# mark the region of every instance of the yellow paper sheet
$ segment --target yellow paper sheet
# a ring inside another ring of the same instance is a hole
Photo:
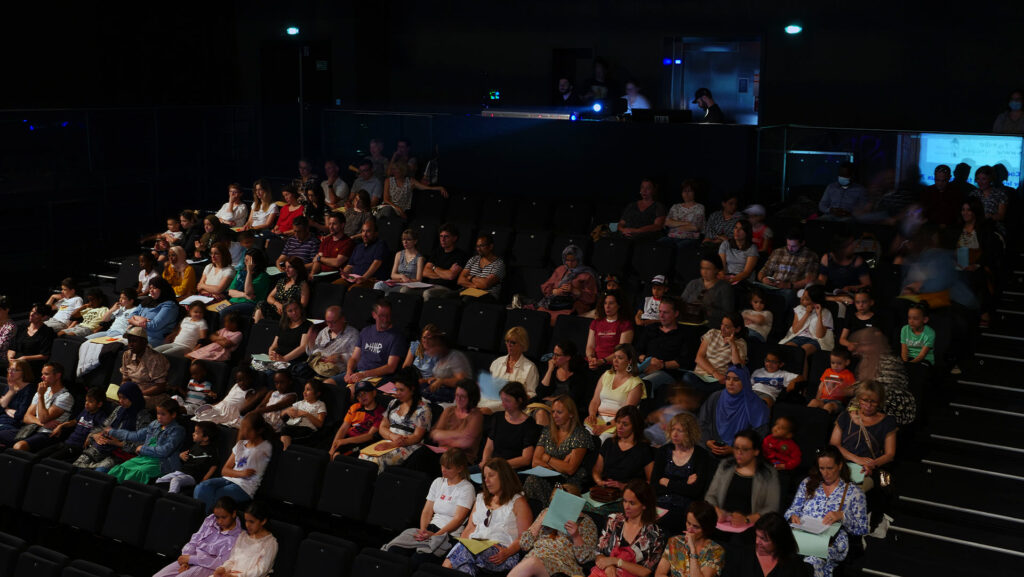
[[[107,344],[116,342],[120,340],[120,337],[109,336],[111,337],[100,337],[88,340],[92,343],[103,344]]]
[[[497,544],[498,544],[498,541],[492,540],[480,540],[468,538],[458,538],[457,540],[461,543],[474,555],[476,555]]]
[[[111,400],[118,401],[118,391],[120,386],[116,384],[110,384],[106,392],[106,397]]]
[[[486,291],[481,289],[473,288],[465,288],[460,294],[462,296],[479,297],[490,294]]]
[[[382,440],[361,450],[361,454],[372,457],[380,456],[388,453],[396,449],[398,447],[394,447],[386,449],[380,449],[379,445],[388,441]]]

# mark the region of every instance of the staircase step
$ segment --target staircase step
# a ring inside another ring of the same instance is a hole
[[[918,511],[939,518],[957,519],[972,518],[975,523],[985,526],[997,526],[1024,533],[1024,490],[1020,480],[994,476],[983,477],[971,472],[931,466],[923,463],[901,463],[895,472],[899,502],[902,509]]]

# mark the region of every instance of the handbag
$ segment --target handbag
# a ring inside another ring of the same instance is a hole
[[[873,460],[877,458],[871,436],[867,431],[862,422],[859,424],[860,428],[860,435],[865,441]],[[888,471],[882,469],[878,469],[879,485],[883,488],[887,488],[891,486],[892,482],[892,474]]]
[[[317,351],[308,361],[308,365],[315,373],[321,377],[327,378],[335,376],[342,372],[341,368],[336,364],[325,360],[323,354]]]
[[[679,318],[680,322],[691,324],[703,324],[705,321],[705,310],[701,304],[695,303],[683,303],[682,310]]]
[[[596,486],[591,489],[590,494],[591,499],[603,503],[607,503],[616,501],[622,498],[623,490],[618,488],[609,486]]]
[[[40,428],[40,425],[32,423],[28,424],[24,424],[19,430],[14,439],[15,442],[23,441],[29,437],[37,433]]]

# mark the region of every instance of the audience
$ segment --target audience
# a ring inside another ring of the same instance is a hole
[[[599,540],[595,567],[607,575],[615,575],[625,577],[645,577],[652,574],[661,559],[665,544],[665,537],[656,522],[657,515],[654,493],[651,487],[644,481],[635,479],[629,482],[623,490],[623,513],[613,513],[608,518]]]
[[[734,290],[730,282],[721,277],[722,261],[709,254],[702,257],[700,263],[700,276],[688,282],[681,296],[681,300],[687,305],[687,315],[684,322],[695,323],[706,322],[712,326],[718,324],[722,318],[735,310],[735,303]]]
[[[248,220],[242,230],[251,230],[261,234],[274,228],[276,224],[279,208],[274,201],[273,191],[268,180],[260,179],[255,182],[253,186],[254,198]]]
[[[523,470],[533,466],[533,456],[541,434],[541,428],[524,412],[527,404],[528,398],[526,390],[522,383],[513,381],[506,384],[501,390],[499,394],[503,411],[495,414],[492,418],[480,461],[485,463],[495,456],[505,459],[514,470]]]
[[[639,194],[640,199],[626,206],[618,222],[617,229],[618,234],[636,241],[653,240],[661,236],[665,224],[666,212],[664,205],[657,200],[657,186],[652,179],[646,178],[641,181]]]
[[[436,286],[423,292],[424,301],[451,295],[457,289],[463,263],[467,262],[469,255],[457,246],[459,235],[458,229],[450,224],[443,224],[439,231],[439,243],[437,251],[424,266],[423,275],[424,281]],[[418,290],[403,286],[402,292],[414,292]]]
[[[120,370],[122,383],[132,382],[139,386],[144,396],[147,409],[152,410],[162,401],[167,398],[167,379],[169,368],[169,362],[166,357],[150,347],[145,331],[140,327],[131,327],[125,334],[127,347],[123,354]]]
[[[538,398],[549,404],[557,396],[566,395],[572,398],[578,403],[587,402],[587,395],[589,372],[584,370],[585,366],[582,358],[578,356],[576,346],[571,340],[564,340],[554,345],[548,364],[547,371],[541,379],[536,392]]]
[[[347,205],[352,205],[354,197],[360,192],[366,192],[368,197],[367,200],[367,208],[379,205],[383,196],[383,185],[381,180],[386,169],[387,160],[384,157],[379,176],[375,174],[375,169],[376,163],[370,158],[364,158],[359,161],[357,165],[357,177],[353,182],[351,189],[353,193],[349,198]]]
[[[355,247],[354,241],[343,232],[347,220],[343,214],[332,212],[326,217],[327,234],[320,238],[319,251],[313,259],[312,266],[310,271],[313,276],[321,272],[332,272],[343,268],[351,257]]]
[[[307,444],[309,439],[324,425],[327,414],[326,404],[320,399],[323,389],[322,382],[315,380],[309,380],[303,388],[302,399],[281,411],[281,417],[287,421],[279,432],[283,450],[287,450],[292,443]]]
[[[354,391],[355,402],[349,407],[342,424],[338,430],[332,443],[329,454],[332,460],[339,455],[349,456],[357,453],[364,447],[376,439],[384,415],[385,407],[377,401],[377,394],[376,389],[370,381],[363,381],[356,384]]]
[[[562,263],[541,286],[543,297],[536,305],[539,310],[548,311],[552,316],[552,325],[560,314],[583,314],[593,309],[595,304],[597,291],[597,272],[583,263],[583,251],[578,246],[570,244],[562,250]]]
[[[737,221],[734,226],[732,238],[722,242],[717,250],[723,266],[725,280],[735,285],[745,282],[754,272],[759,256],[758,248],[753,242],[753,230],[750,220],[743,219]]]
[[[292,185],[287,185],[281,189],[283,199],[285,204],[280,207],[279,213],[275,225],[270,231],[275,235],[280,236],[288,236],[293,234],[293,225],[296,218],[304,213],[304,207],[301,203],[301,199],[296,188]]]
[[[634,328],[623,306],[622,295],[615,291],[601,294],[598,300],[597,318],[590,323],[585,353],[588,366],[597,377],[611,362],[611,356],[618,345],[632,343],[634,336]]]
[[[42,366],[42,378],[35,392],[32,403],[22,416],[22,427],[0,430],[0,448],[6,448],[34,452],[56,443],[60,440],[52,434],[53,429],[71,418],[74,400],[70,391],[64,387],[63,378],[64,368],[58,363],[49,362]]]
[[[312,339],[307,339],[306,350],[309,368],[313,373],[322,378],[343,377],[352,354],[359,341],[359,331],[354,327],[347,324],[342,308],[336,304],[328,307],[324,313],[324,321],[323,326]]]
[[[695,369],[684,374],[683,380],[703,396],[719,391],[727,382],[726,372],[731,365],[742,366],[746,364],[747,356],[747,345],[741,336],[742,326],[739,314],[727,314],[722,317],[720,328],[708,330],[700,339],[700,345],[695,358]]]
[[[127,319],[132,328],[142,329],[151,346],[155,347],[163,344],[166,337],[173,329],[177,322],[178,307],[173,289],[167,281],[160,277],[151,279],[147,297],[140,300],[140,307],[137,314]]]
[[[379,240],[376,221],[371,219],[364,222],[361,229],[361,243],[356,244],[351,257],[341,271],[342,278],[334,282],[338,284],[371,287],[376,281],[388,249],[383,240]]]
[[[734,233],[735,225],[743,216],[738,210],[739,204],[739,198],[737,194],[728,194],[721,200],[721,210],[711,213],[705,223],[703,234],[704,242],[716,247],[730,239]]]
[[[217,500],[223,497],[230,497],[237,503],[243,504],[251,501],[260,485],[272,454],[272,446],[268,437],[272,431],[260,415],[250,414],[242,419],[238,434],[238,440],[221,470],[222,477],[210,479],[197,485],[194,492],[195,498],[205,504],[207,512],[212,512]]]
[[[248,367],[242,367],[235,373],[235,382],[224,397],[214,405],[204,405],[195,410],[193,420],[199,422],[211,422],[235,428],[240,427],[244,416],[247,416],[264,401],[265,392],[258,390],[258,375],[254,370]]]
[[[35,376],[28,361],[22,360],[16,360],[9,363],[6,373],[6,390],[0,397],[0,432],[11,430],[20,430],[25,414],[33,402],[37,389],[33,384]]]
[[[218,243],[210,248],[210,263],[206,265],[199,281],[196,286],[197,292],[201,295],[211,297],[216,301],[222,301],[227,297],[228,289],[236,271],[232,265],[230,249],[226,243]]]
[[[642,433],[642,420],[639,410],[634,406],[624,406],[616,413],[614,421],[615,432],[613,436],[604,440],[592,470],[592,477],[596,486],[622,491],[630,480],[637,479],[650,483],[654,464],[654,455]]]
[[[153,575],[153,577],[203,577],[209,575],[228,560],[235,543],[242,531],[234,500],[229,497],[223,497],[215,503],[212,513],[207,516],[198,530],[183,547],[180,556],[174,561]]]
[[[278,542],[266,527],[268,517],[267,508],[260,503],[252,503],[247,508],[244,516],[245,532],[241,533],[237,539],[226,562],[215,570],[214,577],[268,577],[272,572],[278,549]]]
[[[673,204],[668,211],[665,223],[668,231],[665,238],[666,242],[673,242],[680,250],[698,245],[705,228],[705,206],[695,201],[698,185],[696,180],[684,180],[681,186],[681,194],[682,202]]]
[[[365,327],[360,331],[358,343],[353,349],[348,361],[344,381],[350,385],[366,379],[381,378],[394,374],[399,368],[403,353],[406,349],[406,342],[400,331],[392,326],[391,317],[392,310],[391,303],[380,297],[373,306],[372,316],[374,323]]]
[[[178,328],[166,338],[172,342],[153,348],[156,352],[169,356],[183,357],[197,348],[200,341],[208,338],[208,325],[204,317],[206,310],[202,303],[195,302],[188,306],[188,316],[183,318]]]
[[[759,518],[754,525],[755,537],[753,549],[746,543],[733,555],[728,556],[721,577],[748,577],[752,575],[761,575],[775,577],[806,577],[806,567],[797,555],[798,545],[786,520],[779,512],[772,511]]]
[[[802,348],[805,353],[802,374],[806,379],[810,357],[820,351],[831,351],[834,347],[834,321],[831,311],[827,309],[824,288],[820,285],[812,285],[797,292],[800,304],[793,309],[793,321],[785,337],[779,341],[780,344]]]
[[[480,449],[484,421],[483,414],[477,406],[480,400],[480,389],[474,380],[466,378],[458,381],[454,391],[454,403],[444,409],[430,432],[430,439],[439,447],[447,449],[459,449],[464,453],[469,462],[476,462]]]
[[[139,386],[134,383],[127,382],[120,385],[117,392],[117,404],[101,426],[94,426],[86,440],[84,450],[74,461],[74,467],[94,469],[98,471],[105,471],[134,456],[138,446],[128,441],[122,441],[104,434],[107,429],[130,431],[145,429],[154,418],[145,406],[145,399]]]
[[[419,380],[422,397],[434,403],[452,403],[455,396],[455,387],[459,381],[470,378],[472,372],[469,361],[463,352],[451,348],[446,335],[439,327],[431,323],[423,327],[420,340],[411,342],[402,368],[413,366],[419,371]]]
[[[133,481],[143,484],[147,484],[162,476],[177,470],[182,466],[178,450],[185,436],[185,429],[175,421],[182,409],[176,400],[168,398],[160,402],[156,408],[156,418],[146,428],[129,431],[111,429],[104,431],[105,435],[121,441],[128,441],[136,444],[136,456],[112,468],[108,473],[121,481]]]
[[[598,546],[598,533],[596,525],[590,515],[582,511],[575,521],[570,520],[565,523],[564,530],[557,530],[542,524],[549,509],[543,509],[529,528],[520,535],[521,550],[529,552],[518,565],[509,573],[509,577],[550,577],[556,575],[583,575],[582,565],[588,564],[594,560]],[[579,497],[581,493],[578,486],[570,484],[563,484],[560,490]]]
[[[838,175],[836,181],[827,186],[818,205],[818,209],[822,219],[846,220],[865,212],[869,209],[866,189],[861,185],[851,181],[854,174],[853,165],[848,162],[842,162],[838,168]]]
[[[817,255],[805,246],[803,229],[793,226],[786,235],[786,246],[774,250],[765,264],[758,273],[756,280],[768,289],[785,297],[788,306],[793,306],[797,299],[795,291],[814,283],[817,277],[819,267]]]
[[[996,118],[993,125],[992,132],[999,134],[1024,134],[1024,111],[1022,105],[1024,102],[1024,91],[1018,90],[1014,90],[1009,95],[1009,99],[1007,109],[999,114]]]
[[[70,316],[71,322],[62,330],[58,332],[58,336],[72,335],[82,337],[95,333],[100,327],[102,320],[107,314],[109,310],[106,304],[106,297],[97,287],[86,290],[85,297],[85,304],[73,311]]]
[[[327,159],[324,164],[324,171],[327,178],[322,181],[320,185],[326,205],[332,209],[342,208],[348,204],[349,188],[345,180],[341,178],[339,165],[334,159]]]
[[[270,277],[266,274],[267,260],[265,253],[261,249],[251,248],[246,251],[242,267],[239,267],[228,289],[228,301],[230,305],[219,310],[222,317],[232,313],[245,317],[251,317],[259,302],[265,301],[270,289]]]
[[[258,302],[253,319],[257,323],[264,319],[271,321],[280,321],[284,315],[284,309],[288,304],[297,303],[304,308],[309,305],[310,291],[310,284],[307,271],[301,259],[293,256],[281,263],[284,274],[268,294],[265,301]]]
[[[283,269],[286,262],[297,257],[305,270],[311,269],[315,258],[320,249],[320,239],[311,230],[312,220],[304,214],[293,218],[291,233],[285,241],[282,251],[275,263],[276,268]]]
[[[77,295],[77,291],[74,281],[70,278],[66,278],[61,283],[61,291],[50,296],[46,303],[46,307],[50,307],[52,316],[43,323],[55,331],[59,331],[65,329],[70,324],[72,313],[82,307],[84,301],[81,297]]]

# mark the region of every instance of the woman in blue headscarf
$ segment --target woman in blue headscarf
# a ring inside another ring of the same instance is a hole
[[[716,457],[723,458],[733,454],[732,444],[737,432],[751,428],[763,437],[768,432],[769,410],[766,404],[752,391],[750,373],[743,365],[730,365],[726,372],[725,389],[711,394],[701,409],[699,418],[703,442]]]
[[[80,468],[89,468],[105,471],[134,456],[136,445],[105,436],[102,432],[108,428],[135,431],[145,428],[153,420],[152,415],[145,409],[145,399],[139,386],[132,382],[123,382],[118,389],[118,405],[104,422],[102,427],[95,427],[89,438],[88,445],[74,465]]]
[[[597,289],[597,273],[591,268],[583,263],[583,252],[578,246],[570,244],[562,251],[562,265],[556,268],[549,279],[540,286],[544,296],[538,304],[538,308],[552,313],[552,325],[559,314],[571,313],[576,314],[583,314],[593,309],[596,301]]]

